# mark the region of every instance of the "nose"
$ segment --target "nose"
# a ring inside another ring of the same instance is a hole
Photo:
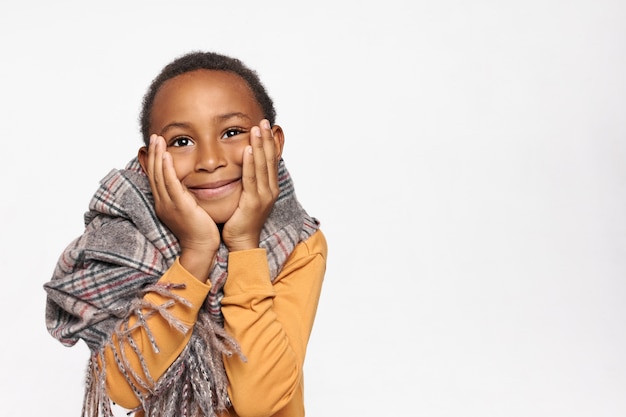
[[[220,167],[224,166],[226,163],[225,153],[223,148],[219,141],[210,140],[208,141],[202,141],[197,147],[196,163],[195,167],[196,171],[202,171],[213,172]]]

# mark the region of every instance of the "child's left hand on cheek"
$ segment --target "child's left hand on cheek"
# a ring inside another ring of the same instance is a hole
[[[280,191],[278,183],[278,159],[275,142],[270,125],[267,120],[262,120],[259,126],[254,126],[250,133],[250,146],[245,148],[243,158],[243,171],[242,178],[243,190],[238,207],[231,218],[225,223],[222,235],[223,240],[230,251],[258,248],[261,230],[271,211]]]

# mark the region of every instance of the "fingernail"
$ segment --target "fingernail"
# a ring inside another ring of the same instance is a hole
[[[254,127],[253,130],[254,130],[253,134],[258,137],[262,137],[260,129],[256,127]]]
[[[252,152],[252,148],[251,146],[247,146],[246,148],[246,152],[249,154],[250,154],[254,153]]]
[[[265,119],[261,121],[261,123],[262,127],[268,130],[270,129],[270,125],[268,120]]]

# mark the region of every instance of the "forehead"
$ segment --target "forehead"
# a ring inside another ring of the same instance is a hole
[[[237,74],[227,71],[209,70],[199,69],[182,74],[172,78],[163,83],[156,93],[152,110],[156,110],[160,107],[173,105],[184,102],[195,102],[216,105],[232,105],[260,108],[258,103],[251,89],[245,80]]]

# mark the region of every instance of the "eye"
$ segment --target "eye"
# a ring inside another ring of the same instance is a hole
[[[229,129],[225,131],[222,137],[222,139],[226,139],[240,134],[245,133],[245,130],[238,128],[229,128]]]
[[[190,138],[186,136],[181,136],[173,138],[170,142],[170,146],[179,147],[183,147],[190,146],[193,144],[193,140]]]

